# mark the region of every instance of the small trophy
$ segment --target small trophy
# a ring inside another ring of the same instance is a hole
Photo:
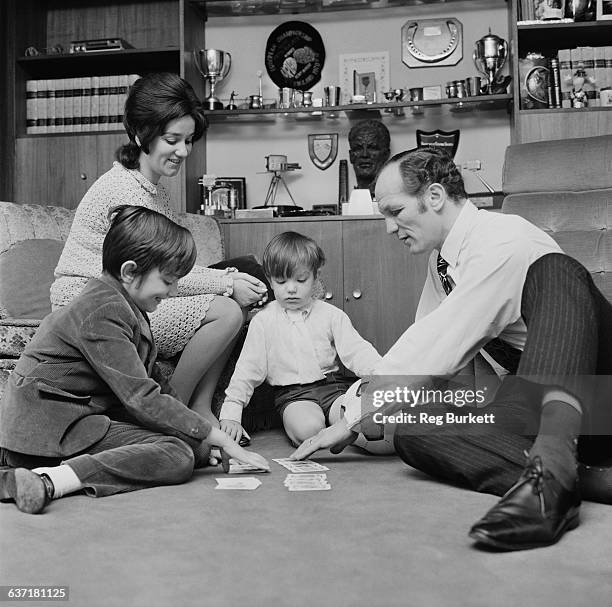
[[[205,189],[205,195],[200,206],[200,214],[211,216],[215,215],[215,207],[212,196],[212,192],[216,183],[217,177],[211,174],[205,174],[197,181]]]
[[[215,87],[216,83],[224,79],[229,73],[231,66],[231,55],[226,51],[211,49],[201,49],[197,51],[193,51],[194,62],[198,70],[204,79],[209,80],[210,86],[210,93],[204,102],[206,110],[216,110],[223,109],[223,104],[219,99],[215,97]]]
[[[493,89],[498,76],[506,62],[508,50],[507,43],[505,40],[494,34],[489,30],[489,34],[476,41],[476,47],[473,53],[473,59],[477,69],[481,73],[487,78],[487,85],[486,94],[493,94]]]

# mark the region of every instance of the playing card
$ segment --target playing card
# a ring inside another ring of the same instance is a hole
[[[229,474],[239,474],[250,473],[269,472],[264,469],[258,468],[249,464],[241,463],[231,458],[230,461]]]
[[[306,460],[302,461],[296,460],[292,460],[288,458],[273,459],[272,460],[294,473],[315,472],[326,471],[330,469],[314,461]]]
[[[223,478],[216,478],[217,485],[214,489],[227,490],[253,490],[259,487],[263,483],[254,477],[230,478],[225,477]]]

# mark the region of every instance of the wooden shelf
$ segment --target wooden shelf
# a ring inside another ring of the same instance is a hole
[[[338,11],[408,7],[430,4],[448,3],[464,0],[189,0],[190,4],[199,10],[202,15],[206,17],[248,16],[257,15],[316,13]],[[487,6],[491,4],[491,0],[474,0],[474,2]],[[496,0],[501,4],[505,0]]]
[[[578,46],[609,46],[612,35],[612,21],[600,21],[559,23],[553,21],[551,22],[544,22],[517,24],[517,33],[519,38],[520,56],[524,56],[528,51],[537,51],[541,52],[556,51],[561,48],[572,48]]]
[[[117,51],[106,51],[87,53],[69,53],[50,55],[39,55],[31,57],[20,57],[17,62],[30,78],[43,78],[51,76],[55,78],[88,76],[95,75],[109,75],[123,73],[145,73],[155,71],[169,71],[178,72],[180,63],[180,52],[178,47],[167,47],[148,49],[128,49]]]
[[[398,117],[396,111],[406,108],[413,110],[419,108],[426,110],[434,107],[449,106],[449,111],[464,111],[477,110],[482,111],[508,109],[512,98],[511,94],[489,95],[461,98],[447,98],[436,100],[413,101],[369,104],[364,103],[336,106],[314,107],[245,109],[231,110],[210,110],[204,111],[211,122],[229,121],[244,122],[253,121],[267,117],[271,120],[277,117],[283,117],[291,119],[321,119],[325,117],[338,117],[341,113],[350,118],[365,116],[370,116],[375,113],[384,117]]]
[[[520,114],[524,115],[533,114],[541,115],[546,114],[582,113],[589,112],[602,112],[611,111],[612,107],[590,106],[592,107],[578,108],[544,108],[525,110],[519,110]]]

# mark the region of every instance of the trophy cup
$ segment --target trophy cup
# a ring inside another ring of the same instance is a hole
[[[508,52],[507,43],[505,40],[494,34],[489,30],[489,34],[476,41],[476,47],[473,54],[473,59],[477,69],[481,73],[487,78],[487,94],[493,94],[493,88],[497,78],[506,61]]]
[[[231,55],[226,51],[211,49],[202,49],[193,52],[195,64],[202,77],[210,82],[210,95],[205,99],[204,103],[207,110],[214,110],[223,109],[223,103],[215,97],[215,87],[216,83],[222,80],[228,75],[231,65]]]

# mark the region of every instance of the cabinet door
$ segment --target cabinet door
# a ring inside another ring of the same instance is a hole
[[[361,335],[373,343],[383,356],[402,333],[413,323],[417,306],[425,279],[427,267],[427,255],[413,256],[395,236],[386,235],[384,219],[366,219],[343,222],[344,273],[344,309]]]
[[[15,201],[21,203],[31,203],[76,208],[85,193],[100,175],[111,167],[114,156],[114,151],[124,138],[117,134],[110,134],[102,137],[90,135],[22,138],[17,140]]]
[[[261,261],[266,244],[276,235],[285,231],[296,231],[312,238],[322,247],[326,257],[326,262],[320,274],[324,287],[326,301],[339,307],[343,308],[342,295],[343,274],[342,261],[342,223],[338,221],[310,221],[306,220],[294,221],[277,221],[249,223],[245,222],[225,223],[224,227],[226,258],[253,254]]]

